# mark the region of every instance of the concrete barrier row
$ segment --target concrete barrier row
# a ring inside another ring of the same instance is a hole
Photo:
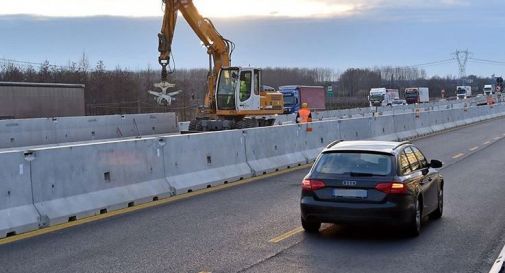
[[[415,113],[386,116],[315,122],[307,124],[279,126],[241,130],[114,141],[33,149],[29,151],[20,150],[0,153],[0,238],[136,205],[167,197],[235,181],[312,162],[326,145],[337,139],[351,140],[366,139],[403,140],[499,116],[505,115],[505,105],[498,105],[493,108],[481,107],[424,112],[417,117]]]
[[[97,140],[159,134],[174,133],[179,131],[175,113],[157,113],[153,114],[118,115],[102,116],[69,117],[55,118],[22,119],[12,120],[0,120],[0,148],[6,148],[30,146],[74,142],[92,140]]]

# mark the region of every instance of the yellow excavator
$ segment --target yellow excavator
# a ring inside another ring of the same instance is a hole
[[[167,89],[175,87],[168,82],[170,57],[172,53],[172,46],[178,13],[182,15],[207,49],[209,59],[208,88],[203,107],[199,109],[198,118],[190,123],[189,130],[194,132],[203,131],[213,131],[270,126],[274,124],[274,119],[264,117],[283,113],[283,97],[280,92],[264,91],[262,83],[262,71],[256,68],[246,67],[235,67],[231,65],[231,56],[235,47],[234,43],[222,36],[216,29],[211,20],[200,15],[192,0],[162,0],[164,7],[164,17],[161,31],[158,35],[159,41],[159,62],[162,68],[161,73],[161,83],[154,85],[162,90],[157,97],[171,99],[171,94],[177,94],[177,92],[167,94]]]

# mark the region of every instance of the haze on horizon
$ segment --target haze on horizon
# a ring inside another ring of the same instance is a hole
[[[367,67],[391,65],[406,66],[448,59],[456,49],[470,49],[476,58],[505,61],[505,54],[495,36],[505,28],[501,12],[505,5],[502,0],[424,0],[408,0],[402,1],[380,0],[279,0],[274,2],[267,0],[246,1],[242,0],[194,0],[195,4],[203,15],[214,20],[219,31],[238,45],[233,60],[236,65],[295,67],[326,67],[341,71],[351,67]],[[70,60],[76,60],[85,52],[89,57],[92,64],[102,59],[109,68],[119,66],[134,69],[157,68],[157,43],[156,34],[160,29],[162,12],[161,1],[105,0],[18,0],[14,1],[0,1],[0,58],[37,62],[47,60],[54,64],[66,64]],[[181,17],[173,46],[177,68],[207,67],[207,57],[198,40]],[[468,74],[484,75],[501,74],[505,65],[473,62],[468,65]],[[453,62],[422,67],[431,75],[457,75],[457,65]]]

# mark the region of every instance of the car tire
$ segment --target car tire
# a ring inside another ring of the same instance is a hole
[[[418,197],[417,199],[416,197],[415,203],[414,212],[410,221],[407,225],[406,227],[406,231],[409,236],[415,237],[419,235],[421,231],[422,219],[422,213],[421,204]]]
[[[319,230],[321,226],[321,222],[311,221],[304,220],[302,217],[301,220],[302,226],[305,231],[309,233],[317,233]]]
[[[431,218],[434,219],[439,219],[442,217],[443,213],[443,205],[444,199],[443,194],[444,196],[443,188],[441,188],[438,193],[438,205],[436,210],[431,214]]]

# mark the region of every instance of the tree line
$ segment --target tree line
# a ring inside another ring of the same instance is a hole
[[[0,81],[21,82],[58,83],[85,84],[85,93],[86,115],[124,114],[159,112],[176,112],[180,120],[190,120],[195,117],[196,109],[203,104],[206,88],[208,71],[204,69],[181,69],[174,72],[170,77],[176,85],[176,89],[183,91],[172,105],[168,107],[157,105],[152,96],[148,94],[146,90],[154,90],[153,84],[160,80],[160,74],[158,69],[149,68],[139,71],[133,71],[117,67],[109,70],[101,60],[94,65],[90,65],[85,55],[81,59],[64,67],[50,65],[47,61],[37,66],[11,63],[4,63],[0,65]],[[422,69],[410,67],[393,67],[351,68],[341,73],[327,68],[292,68],[271,67],[264,68],[262,73],[263,84],[276,88],[283,85],[314,85],[333,86],[333,96],[327,99],[329,108],[347,108],[367,105],[367,96],[371,88],[382,87],[398,89],[402,91],[409,87],[429,87],[431,97],[441,97],[441,90],[446,90],[446,96],[455,96],[456,85],[462,85],[462,81],[454,77],[427,77],[426,72]],[[493,83],[493,79],[471,76],[466,80],[473,86],[474,90],[481,90],[483,85]]]

